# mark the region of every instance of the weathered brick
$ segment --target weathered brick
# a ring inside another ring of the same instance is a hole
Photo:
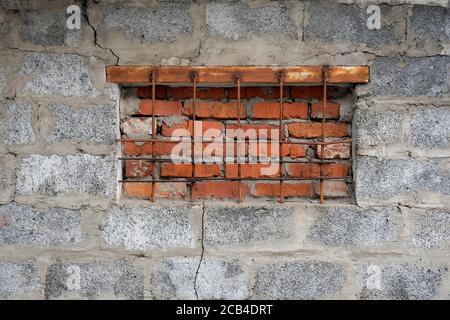
[[[414,196],[427,192],[444,195],[450,195],[450,176],[448,166],[442,165],[437,160],[397,159],[378,159],[374,157],[359,157],[357,161],[355,193],[358,202],[375,201],[394,201],[399,197],[408,197],[405,200],[411,201]]]
[[[207,5],[206,14],[206,27],[207,33],[211,36],[217,36],[235,40],[248,37],[250,34],[279,36],[283,36],[295,39],[297,38],[296,28],[294,23],[289,16],[289,10],[283,6],[265,6],[257,8],[251,8],[246,4],[239,2],[228,2],[224,3],[219,1],[215,1]]]
[[[412,115],[411,123],[412,143],[418,147],[439,148],[446,148],[449,146],[450,136],[450,108],[441,107],[443,108],[428,108],[422,111],[416,112]]]
[[[232,181],[206,181],[202,182],[195,182],[194,187],[193,194],[195,198],[203,199],[204,198],[216,198],[220,199],[233,198],[237,198],[239,194],[238,182]],[[241,192],[244,197],[247,193],[247,187],[245,183],[241,183]]]
[[[325,145],[323,147],[323,159],[349,159],[351,154],[350,145],[349,143],[341,143],[337,144]],[[321,158],[322,156],[322,147],[316,145],[315,149],[317,158]]]
[[[282,185],[283,195],[285,198],[294,197],[309,197],[313,196],[313,185],[311,181],[307,181],[303,182],[284,182]],[[256,197],[279,197],[280,193],[280,183],[256,183],[252,192],[252,195]]]
[[[373,147],[399,143],[401,138],[402,126],[402,117],[401,113],[393,111],[385,111],[361,109],[357,109],[355,113],[354,128],[356,144],[357,148]]]
[[[53,104],[48,107],[55,119],[55,123],[52,131],[47,140],[51,142],[74,141],[83,143],[106,144],[112,144],[115,140],[116,113],[114,106],[99,106],[77,109],[67,105],[61,104]]]
[[[411,245],[416,248],[429,249],[436,249],[444,247],[450,241],[450,212],[442,209],[428,209],[425,211],[420,211],[415,214],[415,225],[416,223],[414,234],[411,240]]]
[[[288,126],[289,135],[295,138],[317,138],[321,137],[322,133],[322,123],[289,123]],[[349,135],[349,126],[345,123],[325,123],[324,128],[324,133],[325,137],[344,137]]]
[[[79,299],[106,299],[106,298],[138,300],[144,298],[144,282],[142,270],[136,268],[131,262],[124,260],[109,261],[105,260],[97,260],[95,261],[58,261],[49,266],[46,277],[44,295],[46,299],[65,299],[72,298]]]
[[[300,299],[305,300],[331,298],[339,294],[343,287],[346,275],[342,266],[328,262],[319,262],[313,261],[309,262],[303,261],[276,261],[259,267],[256,271],[256,282],[254,292],[254,298],[259,299]]]
[[[143,99],[148,98],[152,99],[152,87],[150,86],[147,86],[143,87],[138,87],[137,89],[137,93],[138,97]],[[166,86],[156,85],[155,88],[155,98],[158,99],[166,99],[167,97],[167,93],[168,87]]]
[[[179,164],[165,163],[161,165],[161,171],[160,175],[164,177],[192,177],[192,164]],[[221,167],[217,164],[195,164],[195,177],[216,177],[221,175]]]
[[[181,111],[182,109],[180,101],[173,101],[155,100],[155,116],[181,116]],[[152,115],[153,109],[153,104],[151,99],[141,99],[139,106],[139,115]]]
[[[201,118],[206,118],[229,119],[238,119],[238,112],[237,103],[233,102],[207,101],[196,101],[196,117]],[[193,102],[188,102],[184,104],[183,110],[183,114],[192,116],[193,112]],[[241,104],[240,109],[240,118],[243,119],[246,117],[244,104]]]
[[[260,124],[241,124],[240,129],[243,131],[242,138],[247,137],[253,139],[278,139],[280,135],[279,134],[279,130],[280,132],[279,126],[274,125]],[[239,126],[235,124],[226,125],[226,137],[228,138],[239,137]],[[284,130],[282,126],[282,132]]]
[[[341,180],[324,180],[323,183],[323,191],[324,197],[336,198],[339,197],[347,197],[350,195],[349,190],[349,186],[345,181]],[[321,195],[320,194],[320,182],[316,181],[314,183],[314,191],[317,196]]]
[[[391,207],[373,207],[363,208],[349,205],[345,206],[321,208],[309,230],[307,238],[311,241],[326,246],[343,246],[345,247],[354,246],[358,247],[379,246],[385,243],[393,242],[397,240],[397,232],[398,226],[395,220],[400,214],[397,208]]]
[[[340,104],[336,102],[327,101],[327,103],[325,111],[325,118],[328,119],[339,119],[340,115]],[[311,118],[316,119],[322,119],[323,117],[322,111],[323,107],[323,102],[318,102],[320,103],[313,103],[311,106]]]
[[[121,125],[122,133],[126,135],[130,138],[142,138],[149,137],[152,133],[152,118],[129,118],[124,120],[123,120]]]
[[[141,143],[123,142],[123,153],[126,155],[133,155],[137,156],[142,155],[152,155],[152,142]],[[166,156],[171,155],[172,150],[179,142],[174,142],[166,141],[168,142],[157,141],[159,142],[154,142],[155,156]]]
[[[199,258],[195,257],[171,257],[162,259],[153,269],[150,275],[150,293],[152,298],[157,299],[244,299],[248,299],[250,292],[250,281],[249,277],[242,269],[237,260],[211,257],[205,256],[199,266]]]
[[[136,207],[113,207],[109,209],[101,227],[103,240],[109,245],[124,247],[129,250],[169,249],[180,248],[194,248],[198,247],[198,232],[193,225],[193,220],[198,214],[198,209],[185,205],[166,205],[160,204],[156,206]]]
[[[164,122],[162,126],[162,130],[161,134],[164,136],[191,136],[193,133],[193,120],[184,120],[180,123],[168,124]],[[212,134],[219,133],[223,130],[223,123],[216,121],[196,121],[195,134],[197,136],[204,135],[213,132]]]
[[[265,241],[272,243],[282,240],[291,239],[295,235],[293,207],[257,206],[232,207],[228,206],[206,206],[204,222],[205,229],[205,242],[206,246],[236,245],[237,244],[244,245],[259,244]]]
[[[171,199],[184,198],[187,194],[187,187],[186,183],[174,182],[167,182],[163,183],[155,183],[155,197],[160,198]],[[152,182],[136,182],[134,183],[123,183],[123,191],[125,196],[133,198],[147,199],[151,199],[152,189]]]
[[[115,179],[114,160],[110,157],[81,154],[77,155],[58,156],[56,155],[47,156],[37,155],[32,155],[26,158],[22,159],[17,174],[16,190],[20,194],[38,193],[50,196],[66,194],[88,194],[95,195],[112,196],[115,186]]]
[[[0,243],[6,245],[31,245],[43,247],[49,247],[60,246],[79,243],[83,238],[81,230],[81,215],[80,210],[74,210],[58,208],[38,209],[32,207],[19,205],[13,202],[5,205],[0,205]]]
[[[0,298],[4,299],[17,297],[20,298],[30,297],[33,292],[39,292],[42,286],[41,281],[38,275],[37,268],[31,263],[14,263],[6,261],[0,261]]]
[[[22,102],[11,101],[9,102],[0,102],[1,109],[5,108],[0,120],[0,135],[4,143],[10,145],[16,144],[20,145],[33,143],[36,139],[34,130],[32,125],[33,113],[33,109],[31,104]]]
[[[279,119],[280,115],[280,102],[256,102],[253,106],[252,113],[252,117],[256,119]],[[308,117],[308,106],[306,103],[298,102],[290,103],[292,102],[284,102],[283,105],[283,118],[286,119],[294,118],[305,119]]]
[[[60,95],[66,97],[94,97],[99,95],[99,92],[93,85],[86,66],[80,56],[73,54],[34,53],[30,53],[26,58],[20,74],[24,76],[32,77],[25,83],[24,90],[25,92],[38,95]]]
[[[279,87],[261,86],[259,87],[241,87],[240,90],[241,99],[251,99],[255,98],[268,99],[279,99],[280,95],[280,91]],[[237,88],[228,88],[228,99],[237,99]],[[284,98],[288,96],[288,88],[284,87],[283,94]]]
[[[301,99],[305,100],[318,99],[323,99],[323,87],[321,86],[294,86],[290,87],[290,97],[293,98]]]
[[[152,176],[153,170],[153,166],[151,162],[150,161],[140,160],[128,160],[126,161],[125,162],[125,176],[128,177],[147,177]]]
[[[362,288],[360,294],[360,299],[381,299],[404,300],[421,300],[432,299],[436,297],[444,276],[447,270],[443,268],[427,266],[415,265],[406,263],[404,264],[367,264],[363,266],[361,271],[362,275]]]

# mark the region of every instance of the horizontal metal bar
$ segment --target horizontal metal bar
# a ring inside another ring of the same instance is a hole
[[[353,139],[347,139],[343,140],[340,140],[324,142],[318,141],[284,141],[283,144],[287,144],[310,145],[331,145],[336,144],[351,143]],[[193,139],[189,138],[185,138],[187,139],[173,140],[147,139],[117,139],[116,142],[140,142],[138,143],[145,142],[158,142],[169,143],[184,142],[189,143]],[[209,143],[220,143],[241,142],[245,142],[250,143],[257,142],[261,143],[262,142],[268,142],[276,140],[236,140],[238,139],[232,140],[220,141],[210,140],[206,140],[194,139],[194,142]]]
[[[282,67],[263,66],[257,67],[252,66],[244,67],[231,67],[227,66],[207,67],[203,66],[191,67],[147,66],[106,66],[106,76],[108,82],[127,84],[149,84],[151,72],[156,72],[156,83],[163,83],[171,84],[180,83],[191,83],[193,73],[197,74],[197,83],[202,84],[234,84],[237,76],[242,83],[252,83],[259,84],[263,83],[272,84],[279,84],[279,73],[283,72],[283,80],[285,84],[314,84],[323,82],[323,68],[319,66],[304,66]],[[369,83],[369,66],[334,66],[328,68],[327,82],[332,84],[345,83]]]
[[[173,182],[184,183],[200,181],[251,181],[303,181],[326,180],[344,180],[351,179],[351,176],[341,176],[339,177],[317,177],[313,178],[297,177],[287,177],[279,178],[281,177],[269,178],[219,178],[221,177],[215,178],[206,178],[200,177],[190,178],[186,178],[182,180],[167,180],[163,179],[143,180],[119,180],[120,183],[145,183],[156,182],[171,183]]]
[[[185,158],[183,162],[180,158],[179,162],[172,159],[166,158],[156,158],[154,159],[150,157],[119,157],[118,160],[123,161],[145,161],[159,163],[187,164],[192,164],[192,158]],[[307,164],[311,163],[322,164],[331,164],[338,163],[337,161],[332,159],[323,161],[321,160],[308,160],[304,161],[300,160],[296,160],[282,159],[280,163],[277,156],[273,158],[269,158],[273,160],[270,162],[251,162],[253,163],[245,162],[241,162],[241,164],[259,164],[282,163],[296,163]],[[209,165],[218,164],[238,164],[235,162],[218,162],[216,161],[212,163],[205,162],[195,162],[195,164],[211,164]],[[217,156],[213,159],[218,159],[222,158],[221,156]],[[240,159],[249,159],[246,157],[240,157]],[[237,157],[232,158],[237,160]]]

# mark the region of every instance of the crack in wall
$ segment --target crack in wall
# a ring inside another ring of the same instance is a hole
[[[204,224],[205,206],[205,202],[203,202],[202,205],[201,227],[202,232],[201,235],[201,246],[202,252],[201,250],[200,260],[198,264],[194,279],[194,290],[197,301],[199,298],[198,294],[197,281],[201,265],[203,261],[205,248],[204,247]]]
[[[94,44],[101,49],[109,51],[116,59],[116,61],[115,65],[118,65],[119,63],[120,58],[111,48],[107,48],[101,45],[98,41],[97,31],[96,29],[91,23],[89,19],[88,10],[88,0],[83,0],[82,3],[82,12],[84,19],[85,17],[86,22],[90,27],[93,31],[94,35]]]

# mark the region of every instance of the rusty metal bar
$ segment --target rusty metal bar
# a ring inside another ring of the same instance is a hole
[[[241,179],[240,181],[241,175],[240,153],[240,147],[239,143],[241,142],[241,138],[237,143],[237,149],[236,147],[237,155],[238,177],[238,203],[242,203],[242,192]],[[241,81],[239,77],[236,78],[237,92],[237,119],[238,129],[239,135],[241,132],[240,110],[241,108]],[[244,149],[245,147],[245,139],[244,141]],[[245,155],[245,150],[244,152],[244,157]]]
[[[331,159],[329,160],[306,160],[308,161],[300,160],[292,160],[286,159],[282,161],[284,162],[282,163],[301,163],[306,164],[304,163],[326,164],[331,164],[336,163],[336,161]],[[152,161],[154,160],[150,157],[119,157],[118,160],[123,161]],[[180,158],[180,162],[174,161],[172,160],[174,159],[166,158],[161,158],[159,159],[154,159],[155,162],[159,163],[159,162],[163,163],[172,162],[176,164],[185,164],[188,159],[186,158]],[[249,163],[250,165],[255,164],[268,164],[264,162],[256,162],[254,163]]]
[[[307,66],[277,67],[269,66],[253,67],[255,66],[243,67],[228,67],[224,66],[214,67],[204,67],[200,66],[194,67],[139,66],[106,66],[106,77],[108,82],[127,84],[136,84],[149,83],[150,73],[155,69],[158,73],[159,83],[168,84],[174,84],[191,83],[191,73],[195,71],[198,75],[198,83],[213,84],[235,84],[235,74],[240,74],[241,83],[270,84],[278,84],[279,81],[278,76],[279,71],[283,70],[285,74],[284,80],[285,84],[319,84],[323,82],[323,71],[321,67]],[[333,84],[342,83],[350,84],[355,83],[369,83],[369,66],[334,66],[329,68],[329,77],[328,82]]]
[[[156,135],[156,123],[155,114],[156,102],[155,104],[156,96],[156,71],[151,72],[152,90],[152,177],[155,181],[156,167],[154,159],[155,161],[155,140],[154,142]],[[155,200],[155,182],[153,181],[152,183],[151,200],[153,203]]]
[[[282,148],[284,140],[284,136],[283,119],[284,114],[283,95],[284,85],[283,81],[284,81],[282,72],[281,71],[279,75],[280,95],[280,104],[279,125],[279,159],[280,173],[279,171],[280,178],[282,178],[284,174]],[[280,180],[280,186],[279,184],[280,190],[279,199],[280,203],[284,203],[283,184],[283,180]]]
[[[310,145],[331,145],[336,144],[351,143],[353,139],[342,139],[344,140],[328,141],[323,142],[321,141],[293,141],[285,140],[284,143],[287,144]],[[155,139],[156,140],[148,139],[118,139],[115,141],[120,142],[153,142],[151,141],[157,142],[170,143],[179,142],[183,142],[187,140],[192,140],[185,136],[184,139],[171,140],[167,140]],[[215,140],[201,140],[202,143],[211,143],[216,142]],[[250,139],[245,142],[258,142],[259,140]],[[199,140],[195,140],[195,142],[199,142]],[[227,140],[225,141],[231,141]]]
[[[197,84],[198,76],[197,72],[193,71],[191,79],[192,79],[193,86],[192,117],[192,135],[191,142],[192,164],[192,181],[190,184],[190,198],[191,204],[194,200],[194,185],[196,181],[195,178],[196,178],[195,173],[195,151],[196,129],[195,131],[196,123],[196,98]]]
[[[312,181],[321,179],[326,180],[344,180],[351,179],[351,176],[340,176],[334,177],[320,176],[315,178],[303,177],[293,177],[271,178],[242,178],[239,180],[248,181],[281,181],[279,180],[286,181]],[[177,178],[178,180],[169,179],[171,180],[160,179],[155,179],[155,182],[168,183],[176,182],[180,182],[188,183],[194,181],[238,181],[240,178],[228,178],[216,177],[212,178],[206,177],[198,177],[194,178],[186,178],[181,180]],[[153,180],[138,180],[128,179],[126,180],[118,180],[122,183],[126,183],[153,182]]]
[[[323,68],[323,94],[322,113],[321,134],[321,141],[325,143],[325,134],[324,130],[326,114],[327,100],[327,87],[328,67],[326,66],[324,67]],[[323,179],[320,179],[320,203],[323,204],[324,202],[324,186]],[[320,144],[320,158],[323,162],[324,150],[324,144]],[[322,176],[323,167],[321,163],[320,166],[320,176]]]

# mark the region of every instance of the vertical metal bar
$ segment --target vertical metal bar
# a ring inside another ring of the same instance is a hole
[[[191,143],[192,165],[192,172],[190,188],[190,201],[193,202],[194,200],[194,195],[193,191],[195,180],[195,142],[196,134],[195,130],[196,124],[196,99],[197,81],[198,75],[195,71],[192,75],[193,89],[192,116],[193,114],[192,121],[192,132]]]
[[[238,134],[237,146],[236,151],[237,149],[238,180],[238,202],[241,203],[242,201],[242,196],[241,175],[240,155],[239,150],[240,152],[240,138]],[[239,77],[236,78],[237,86],[237,115],[238,131],[240,134],[241,130],[241,120],[240,116],[241,108],[241,89],[240,85],[241,81]],[[244,142],[244,151],[245,149],[245,140]],[[244,157],[245,155],[245,150],[244,152]]]
[[[152,71],[151,75],[152,85],[152,178],[152,182],[151,201],[154,202],[155,200],[155,185],[156,187],[155,180],[156,167],[155,156],[155,148],[156,126],[156,121],[155,116],[156,102],[155,104],[156,98],[156,71]]]
[[[325,134],[324,130],[325,124],[325,114],[327,106],[327,87],[328,67],[324,66],[322,70],[323,84],[323,94],[322,115],[321,136],[321,141],[324,142],[325,140]],[[324,202],[324,182],[322,178],[320,180],[320,203],[323,204]],[[320,159],[323,160],[324,150],[324,144],[320,145],[320,155],[321,153]],[[323,165],[321,162],[320,167],[320,177],[324,176],[323,175]]]
[[[279,199],[280,203],[284,203],[283,184],[282,177],[283,179],[284,172],[283,163],[282,150],[282,146],[284,141],[283,118],[284,111],[283,96],[283,89],[284,85],[283,78],[283,73],[281,72],[279,73],[280,95],[280,101],[279,128],[279,164],[280,168],[279,169],[280,181],[279,186],[280,190]]]

